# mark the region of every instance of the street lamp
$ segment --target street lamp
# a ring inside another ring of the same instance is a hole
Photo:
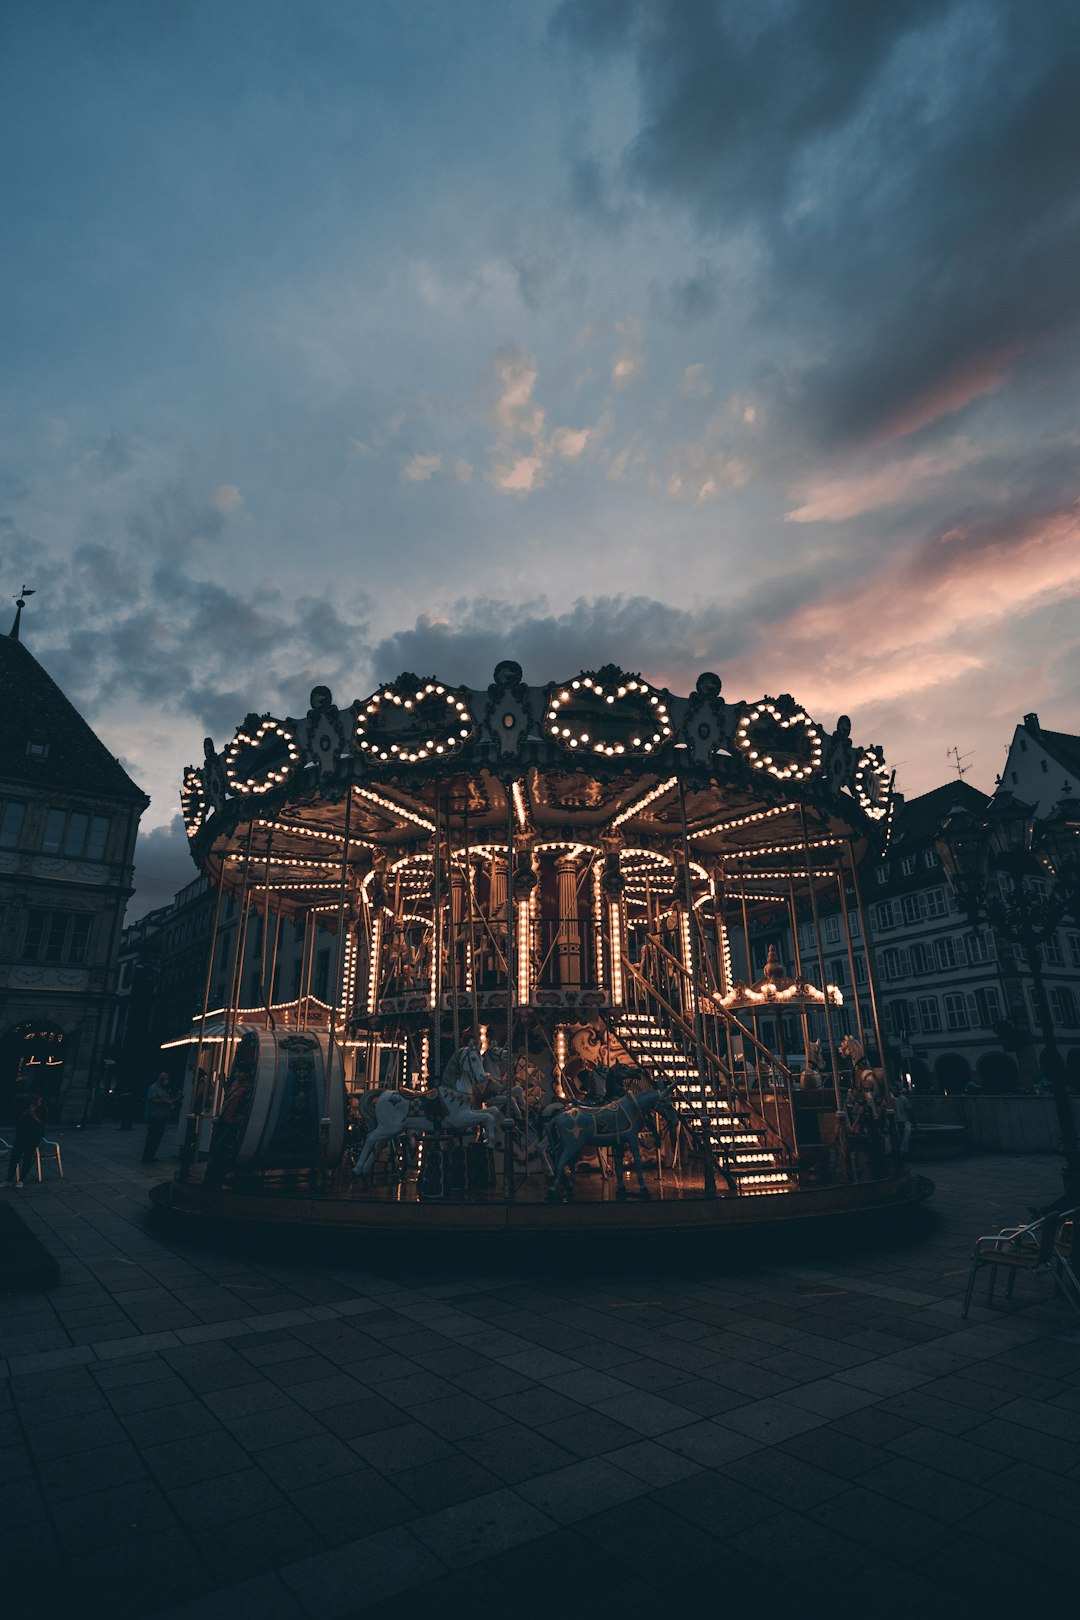
[[[1068,805],[1056,807],[1065,814],[1050,819],[1037,840],[1034,809],[1006,790],[998,791],[980,818],[958,805],[945,820],[935,841],[938,856],[959,902],[974,927],[982,918],[1022,952],[1031,978],[1065,1158],[1063,1177],[1067,1205],[1080,1203],[1080,1146],[1065,1081],[1065,1065],[1055,1038],[1052,1015],[1043,975],[1041,948],[1076,901],[1067,891],[1078,842]],[[1027,879],[1042,876],[1035,851],[1044,856],[1043,866],[1055,880],[1049,889],[1037,888]]]

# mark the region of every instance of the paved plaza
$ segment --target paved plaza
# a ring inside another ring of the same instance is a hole
[[[781,1245],[672,1267],[603,1266],[568,1253],[555,1268],[528,1268],[493,1241],[422,1273],[357,1253],[212,1247],[153,1224],[145,1194],[166,1168],[138,1164],[141,1135],[104,1127],[63,1139],[66,1178],[7,1193],[61,1263],[61,1285],[46,1294],[0,1298],[0,1580],[5,1614],[223,1620],[407,1616],[655,1616],[672,1602],[714,1615],[1024,1615],[1070,1591],[1080,1511],[1080,1337],[1037,1283],[1020,1278],[1014,1309],[960,1311],[972,1238],[1053,1197],[1059,1185],[1053,1158],[977,1158],[935,1166],[937,1198],[904,1234],[869,1244],[835,1236],[795,1253]]]

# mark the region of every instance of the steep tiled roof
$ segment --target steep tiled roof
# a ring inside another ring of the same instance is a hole
[[[1037,739],[1054,759],[1078,779],[1073,788],[1080,786],[1080,737],[1070,734],[1047,730],[1040,727],[1036,735]]]
[[[973,786],[958,778],[907,801],[898,809],[890,852],[905,848],[919,848],[930,845],[944,820],[955,806],[960,805],[974,813],[980,813],[988,802],[988,797]]]
[[[150,802],[48,674],[19,640],[0,634],[0,775],[11,781],[131,801]],[[49,745],[44,759],[28,755],[27,744],[38,741]]]

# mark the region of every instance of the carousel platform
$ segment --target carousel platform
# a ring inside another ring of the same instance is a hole
[[[712,1198],[672,1177],[647,1200],[616,1197],[612,1183],[582,1178],[571,1202],[547,1202],[543,1177],[521,1178],[514,1199],[504,1197],[501,1189],[468,1195],[460,1201],[420,1199],[409,1181],[377,1188],[336,1187],[317,1192],[273,1178],[258,1186],[219,1189],[177,1179],[154,1187],[149,1197],[157,1213],[186,1227],[207,1230],[236,1228],[419,1238],[465,1234],[555,1238],[563,1242],[653,1236],[666,1239],[808,1226],[815,1222],[852,1222],[900,1216],[929,1199],[935,1186],[927,1177],[907,1172],[863,1183],[816,1186],[750,1196],[722,1193]]]

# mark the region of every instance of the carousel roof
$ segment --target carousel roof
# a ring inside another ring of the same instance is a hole
[[[611,664],[547,684],[525,684],[519,664],[503,661],[485,690],[406,673],[342,709],[325,686],[315,687],[303,718],[249,714],[223,749],[205,739],[203,762],[184,771],[181,802],[194,859],[207,871],[255,860],[268,902],[288,910],[331,905],[340,880],[347,820],[351,863],[368,867],[428,859],[437,822],[476,847],[505,847],[514,836],[529,833],[533,846],[622,846],[642,860],[681,853],[684,821],[693,864],[720,861],[763,899],[793,874],[812,880],[834,869],[835,851],[848,840],[884,848],[891,820],[892,779],[880,747],[854,744],[846,715],[830,733],[789,695],[726,703],[718,675],[703,673],[685,698]]]

